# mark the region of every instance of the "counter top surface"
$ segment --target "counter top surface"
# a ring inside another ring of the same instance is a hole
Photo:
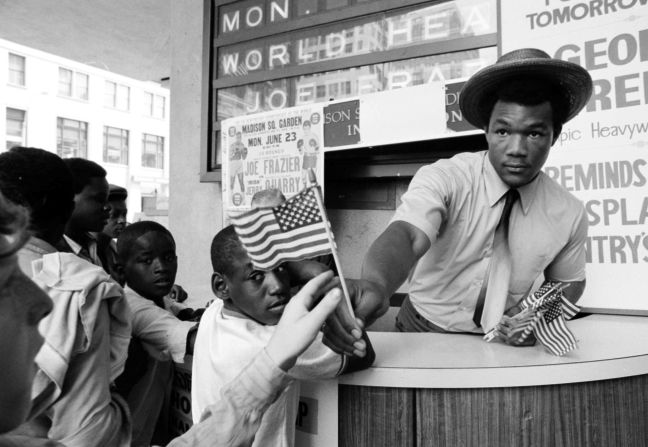
[[[648,374],[648,317],[608,315],[590,315],[568,322],[568,326],[578,340],[578,348],[561,357],[552,355],[539,344],[532,347],[512,347],[499,342],[486,343],[481,336],[461,334],[370,332],[369,336],[376,352],[376,360],[374,366],[368,370],[340,377],[340,383],[372,386],[442,388],[528,386],[600,380],[643,374]]]

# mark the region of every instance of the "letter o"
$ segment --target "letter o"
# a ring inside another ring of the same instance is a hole
[[[578,20],[582,19],[588,15],[588,8],[586,4],[581,3],[574,5],[571,9],[570,14],[572,19],[577,20]],[[577,8],[579,8],[579,6],[582,10],[582,14],[580,15],[577,14]]]
[[[246,23],[248,27],[255,27],[259,25],[262,21],[263,19],[263,11],[260,6],[256,6],[249,8],[246,12]],[[253,12],[256,12],[257,18],[256,16],[256,21],[252,21],[251,18]]]
[[[248,70],[255,70],[261,67],[262,61],[262,55],[259,49],[253,49],[246,54],[245,63]]]
[[[279,89],[274,89],[268,96],[268,102],[270,109],[276,110],[277,109],[284,109],[287,105],[287,96],[284,91]],[[275,104],[275,98],[279,98],[280,102]]]
[[[536,23],[541,27],[544,27],[549,25],[552,21],[552,17],[550,13],[546,11],[543,11],[537,15]],[[543,20],[544,17],[547,20]]]
[[[636,57],[638,48],[635,38],[630,34],[625,33],[616,36],[610,41],[608,53],[610,62],[616,65],[624,65],[629,63]],[[620,45],[623,40],[625,43],[627,53],[625,58],[620,58]]]

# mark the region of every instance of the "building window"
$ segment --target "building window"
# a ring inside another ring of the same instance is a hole
[[[128,153],[129,131],[122,129],[106,126],[104,126],[104,152],[103,159],[105,162],[119,164],[128,164]]]
[[[145,167],[163,169],[164,165],[164,137],[147,134],[143,134],[142,151],[142,166]]]
[[[106,81],[105,86],[105,106],[126,111],[130,109],[130,87],[110,81]]]
[[[15,146],[26,146],[26,127],[25,122],[26,112],[22,110],[10,108],[6,108],[6,149],[8,150]]]
[[[87,135],[88,123],[59,117],[57,120],[57,152],[60,157],[65,158],[78,157],[87,158]]]
[[[89,83],[87,74],[76,72],[60,67],[59,68],[59,87],[58,91],[59,95],[84,100],[88,100],[88,87]]]
[[[9,53],[9,64],[8,83],[21,86],[25,86],[25,57],[11,53]]]
[[[163,119],[165,116],[166,99],[164,96],[153,94],[154,93],[145,92],[145,114],[152,117],[157,118]]]

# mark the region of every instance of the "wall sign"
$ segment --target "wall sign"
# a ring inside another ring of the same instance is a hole
[[[323,111],[321,105],[292,108],[242,117],[223,121],[222,127],[223,167],[223,201],[225,209],[229,211],[237,210],[241,211],[250,209],[253,196],[259,191],[271,188],[280,189],[287,199],[298,193],[307,184],[307,173],[310,168],[315,170],[318,181],[323,181],[323,158],[322,139]]]
[[[644,293],[648,286],[648,107],[648,3],[644,0],[630,0],[602,2],[583,2],[563,0],[500,0],[502,53],[518,48],[533,47],[542,49],[554,57],[579,64],[588,70],[593,79],[594,92],[585,109],[565,126],[551,152],[545,168],[546,173],[584,202],[590,227],[587,242],[587,287],[580,304],[592,311],[648,314],[648,296]]]

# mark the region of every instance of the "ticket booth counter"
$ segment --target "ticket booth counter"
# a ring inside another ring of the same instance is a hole
[[[604,315],[591,315],[568,323],[579,342],[579,348],[562,357],[553,356],[540,346],[517,348],[498,343],[486,343],[478,336],[466,335],[372,332],[370,336],[376,352],[376,362],[371,369],[341,377],[337,380],[304,387],[303,395],[310,393],[318,399],[318,423],[308,422],[305,430],[298,431],[298,445],[354,446],[515,446],[611,446],[615,445],[644,446],[648,441],[648,320],[644,317]],[[329,415],[331,407],[338,412],[336,421]]]
[[[517,348],[495,342],[486,344],[479,335],[421,333],[369,332],[376,354],[376,361],[370,369],[326,381],[302,383],[295,443],[296,447],[433,446],[645,446],[648,442],[648,319],[640,316],[591,315],[568,322],[578,341],[578,348],[563,357],[553,356],[540,346]],[[191,361],[177,368],[172,399],[171,426],[178,436],[191,426]]]

